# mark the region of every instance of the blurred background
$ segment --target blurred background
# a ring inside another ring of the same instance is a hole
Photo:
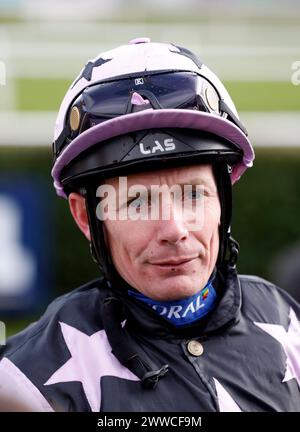
[[[296,0],[163,0],[43,0],[0,0],[0,320],[6,324],[7,336],[14,333],[39,316],[52,299],[98,276],[98,270],[90,257],[88,245],[70,217],[67,202],[55,196],[50,175],[52,160],[51,152],[52,132],[59,105],[66,90],[87,60],[103,50],[107,50],[141,36],[150,37],[152,41],[172,42],[186,47],[198,53],[206,64],[222,79],[234,100],[256,150],[256,164],[235,188],[234,203],[233,233],[241,247],[238,269],[242,273],[251,273],[270,279],[300,299],[300,76],[300,3]]]

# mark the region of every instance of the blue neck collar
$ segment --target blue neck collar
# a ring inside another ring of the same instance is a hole
[[[205,287],[192,296],[180,300],[170,301],[162,301],[162,302],[151,299],[136,291],[128,290],[128,295],[148,305],[158,314],[177,327],[179,327],[193,323],[203,317],[214,308],[217,300],[217,294],[212,284],[214,280],[209,280]]]

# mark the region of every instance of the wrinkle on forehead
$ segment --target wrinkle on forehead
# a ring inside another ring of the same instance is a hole
[[[178,167],[166,168],[154,171],[142,173],[135,173],[127,176],[127,181],[128,187],[135,184],[141,184],[146,186],[155,185],[160,185],[164,184],[171,185],[177,184],[182,185],[186,184],[187,185],[201,184],[208,185],[216,189],[216,184],[212,167],[211,165],[206,165],[200,164],[184,167]],[[105,180],[105,184],[110,184],[118,189],[119,181],[119,176]]]

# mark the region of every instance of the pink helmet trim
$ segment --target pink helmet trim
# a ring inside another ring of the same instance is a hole
[[[245,170],[253,165],[254,156],[254,152],[250,142],[244,133],[236,126],[231,122],[214,114],[196,111],[180,109],[166,109],[154,110],[150,108],[140,112],[132,113],[117,117],[99,124],[83,132],[77,137],[63,150],[62,154],[58,157],[52,170],[52,176],[54,180],[54,186],[59,196],[66,198],[60,178],[63,168],[84,151],[88,149],[92,146],[100,143],[110,138],[141,130],[157,128],[182,128],[198,130],[208,132],[226,139],[243,150],[243,157],[242,162],[234,166],[231,176],[232,184],[238,180]]]

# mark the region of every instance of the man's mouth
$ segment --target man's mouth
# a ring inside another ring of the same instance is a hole
[[[160,261],[152,262],[150,264],[162,267],[171,267],[169,266],[175,267],[179,266],[194,260],[195,259],[199,257],[197,256],[194,256],[190,257],[185,257],[173,259],[164,260]]]

